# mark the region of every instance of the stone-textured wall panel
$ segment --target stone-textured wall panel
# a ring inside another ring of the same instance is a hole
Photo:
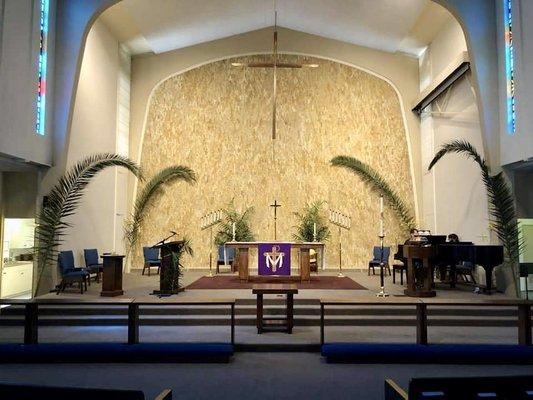
[[[343,233],[343,265],[347,268],[365,268],[373,245],[377,245],[379,198],[351,172],[329,166],[329,162],[335,155],[352,155],[370,164],[387,178],[409,205],[413,209],[413,192],[405,130],[397,94],[388,83],[366,72],[335,62],[306,57],[284,55],[284,60],[316,62],[320,67],[278,71],[278,137],[274,143],[271,138],[272,92],[272,70],[234,68],[231,61],[261,60],[264,56],[253,56],[215,62],[170,78],[157,87],[150,104],[140,163],[149,177],[161,169],[174,163],[187,165],[198,173],[198,182],[194,186],[178,183],[169,188],[152,206],[142,230],[140,244],[155,243],[172,229],[192,239],[195,256],[186,260],[186,265],[195,268],[207,268],[209,257],[209,233],[200,231],[200,217],[207,212],[224,207],[233,197],[238,208],[254,206],[253,229],[259,240],[273,239],[273,213],[269,205],[276,199],[282,204],[278,216],[278,239],[290,240],[296,221],[292,213],[301,209],[307,201],[326,200],[326,207],[344,212],[352,217],[352,230]],[[386,244],[404,241],[404,235],[392,213],[386,210]],[[338,229],[334,228],[327,250],[327,263],[330,268],[338,267]],[[142,264],[140,249],[136,249],[133,266],[139,268]]]

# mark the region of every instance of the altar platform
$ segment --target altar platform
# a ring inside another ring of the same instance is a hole
[[[300,289],[295,298],[294,312],[295,324],[292,336],[275,332],[257,336],[255,324],[255,297],[250,289],[191,289],[161,301],[208,301],[205,305],[193,307],[159,307],[155,304],[144,309],[139,334],[140,342],[218,342],[227,340],[229,333],[228,308],[209,305],[209,301],[220,299],[235,299],[235,335],[236,347],[241,350],[300,350],[317,351],[320,347],[320,300],[355,299],[376,300],[375,294],[379,291],[379,275],[368,276],[366,272],[349,270],[343,273],[366,289],[356,290],[340,290]],[[431,322],[428,334],[431,343],[516,344],[517,340],[516,310],[499,307],[477,307],[475,302],[506,300],[506,296],[497,292],[490,296],[473,293],[471,287],[463,287],[453,290],[437,286],[437,299],[450,301],[450,306],[432,311],[429,315]],[[93,283],[82,296],[76,289],[59,294],[51,293],[40,297],[44,299],[94,302],[102,305],[53,306],[47,308],[39,319],[39,342],[124,342],[128,335],[127,308],[108,306],[100,295],[101,285]],[[415,310],[408,306],[391,306],[387,303],[406,300],[401,284],[392,284],[391,278],[386,276],[386,289],[391,296],[378,305],[355,307],[335,307],[328,316],[327,338],[331,341],[352,341],[370,343],[413,343],[416,337]],[[158,283],[158,275],[142,276],[139,270],[124,275],[124,294],[112,300],[138,298],[158,300],[149,294]],[[5,318],[23,318],[22,314],[3,312],[0,316],[0,343],[20,342],[23,337],[23,326],[10,326],[1,322]],[[274,315],[282,315],[284,306],[284,299],[269,295],[265,300],[265,312]],[[207,270],[184,270],[183,285],[188,286],[207,274]],[[319,276],[336,277],[338,271],[321,271]],[[472,302],[471,306],[454,306],[454,302]]]

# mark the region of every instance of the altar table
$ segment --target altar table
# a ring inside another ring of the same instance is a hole
[[[267,241],[269,242],[225,242],[225,247],[234,248],[238,249],[238,262],[239,280],[248,282],[250,276],[249,271],[249,249],[251,248],[258,247],[263,244],[289,244],[291,248],[299,249],[299,274],[291,276],[287,278],[296,278],[302,282],[310,282],[310,249],[314,249],[320,251],[321,267],[324,267],[324,243],[318,242],[305,242],[301,243],[283,242]]]

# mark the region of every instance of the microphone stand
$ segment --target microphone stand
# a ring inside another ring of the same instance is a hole
[[[177,234],[176,232],[171,231],[172,234],[158,242],[151,247],[154,248],[158,246],[164,245],[167,240],[171,238]]]

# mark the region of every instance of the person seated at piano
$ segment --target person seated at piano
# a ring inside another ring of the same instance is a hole
[[[423,236],[420,236],[419,233],[418,229],[414,228],[410,228],[410,237],[404,243],[404,245],[414,244],[418,245],[423,244],[427,242],[427,238]]]
[[[454,233],[450,233],[447,237],[447,242],[450,243],[459,243],[460,241],[458,235]]]
[[[441,261],[437,263],[437,267],[436,271],[438,276],[437,276],[442,283],[446,280],[449,270],[451,266],[446,263],[444,263]],[[452,244],[461,242],[460,241],[458,235],[454,233],[451,233],[447,235],[447,241],[445,242]]]

